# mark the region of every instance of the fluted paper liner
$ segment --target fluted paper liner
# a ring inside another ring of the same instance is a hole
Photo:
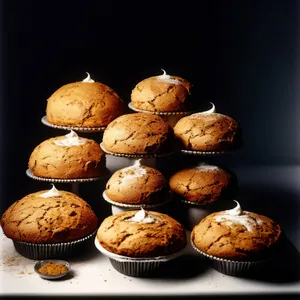
[[[102,175],[102,176],[97,177],[77,178],[52,178],[35,176],[32,171],[33,170],[27,169],[26,171],[26,175],[32,179],[40,181],[56,183],[81,183],[92,182],[100,180],[105,178],[109,176],[110,175],[110,171],[107,169],[105,169]]]
[[[163,116],[180,115],[184,116],[187,115],[194,113],[196,111],[172,111],[168,112],[158,111],[152,111],[139,109],[133,106],[133,105],[131,101],[128,105],[129,108],[137,112],[147,113],[157,115]]]
[[[25,242],[14,240],[12,240],[15,248],[18,253],[27,258],[37,260],[61,258],[72,256],[82,252],[82,248],[95,236],[96,232],[95,230],[93,233],[85,237],[72,241],[68,242],[52,243],[33,243]]]
[[[127,208],[138,209],[142,208],[150,210],[154,208],[162,206],[166,204],[172,200],[172,193],[170,192],[168,193],[165,201],[156,203],[148,204],[134,204],[122,203],[111,200],[106,194],[106,190],[104,190],[102,195],[104,199],[104,200],[113,205],[116,206]]]
[[[92,127],[88,127],[72,126],[56,125],[49,122],[48,121],[46,116],[44,116],[43,118],[42,116],[41,122],[45,125],[52,128],[64,130],[71,130],[79,132],[84,132],[88,133],[97,132],[103,132],[106,128],[106,126]]]
[[[249,275],[259,267],[269,262],[270,262],[271,259],[260,260],[248,261],[238,261],[220,258],[215,256],[210,255],[198,249],[191,239],[190,241],[193,248],[204,257],[209,260],[210,263],[213,268],[217,271],[224,274],[232,276],[242,276]]]
[[[95,241],[95,245],[98,250],[104,255],[108,257],[112,266],[119,272],[125,275],[135,277],[144,277],[149,275],[155,271],[164,263],[171,260],[183,255],[186,250],[187,246],[181,250],[175,253],[166,256],[150,257],[149,258],[145,257],[144,258],[138,257],[131,257],[115,254],[109,251],[102,247],[98,240],[96,235]]]
[[[170,152],[162,153],[157,153],[139,154],[134,154],[118,153],[109,151],[103,146],[103,142],[101,142],[100,145],[101,148],[105,153],[113,156],[131,158],[158,158],[167,156],[171,155],[175,153],[174,151]]]

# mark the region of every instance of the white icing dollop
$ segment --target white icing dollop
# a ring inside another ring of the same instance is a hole
[[[72,129],[69,134],[65,135],[67,137],[64,139],[54,141],[55,144],[59,146],[78,146],[86,143],[85,139],[80,138]]]
[[[206,164],[207,163],[200,163],[199,165],[194,168],[201,171],[203,170],[206,171],[212,171],[216,170],[215,171],[220,170],[220,168],[218,166]]]
[[[173,84],[177,84],[175,85],[182,84],[181,81],[167,74],[165,70],[161,69],[163,72],[163,74],[161,75],[156,76],[156,78],[162,81],[169,82],[167,83]]]
[[[91,75],[87,72],[86,71],[87,76],[84,80],[83,78],[83,82],[89,82],[91,83],[96,82],[89,76]]]
[[[127,220],[131,222],[146,223],[154,223],[155,221],[154,219],[149,216],[148,215],[146,211],[142,208],[141,209],[141,210],[136,213],[132,218],[131,218]]]
[[[195,113],[190,116],[192,117],[196,117],[202,115],[211,114],[216,113],[216,109],[215,105],[211,102],[210,102],[212,106],[212,108],[206,111],[200,112]]]
[[[48,191],[40,195],[40,197],[46,198],[55,197],[61,197],[61,193],[55,188],[54,184],[52,184],[52,188]]]
[[[141,177],[147,173],[146,169],[141,165],[141,159],[139,159],[135,161],[135,163],[131,166],[127,167],[122,170],[123,180],[128,180],[135,179],[139,177]]]
[[[242,225],[246,227],[247,231],[252,232],[254,228],[258,225],[262,224],[262,220],[258,218],[254,218],[249,216],[249,212],[245,211],[242,210],[240,205],[236,200],[232,200],[237,203],[236,207],[230,210],[226,210],[221,214],[217,215],[214,217],[217,222],[221,222],[226,225],[230,226],[233,224],[238,224]]]

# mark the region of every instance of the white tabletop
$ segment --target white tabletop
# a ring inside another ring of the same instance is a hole
[[[281,263],[270,269],[268,274],[262,274],[260,279],[240,278],[224,275],[208,267],[203,259],[199,257],[192,248],[188,247],[186,255],[172,262],[167,269],[162,269],[161,276],[152,278],[139,278],[129,277],[117,272],[111,265],[109,259],[105,257],[92,245],[85,255],[80,258],[69,260],[73,272],[63,280],[52,281],[41,279],[33,270],[35,261],[20,256],[15,250],[11,241],[4,236],[1,229],[0,236],[0,295],[91,295],[114,296],[157,296],[161,295],[176,296],[197,295],[201,296],[210,295],[236,295],[281,294],[300,293],[299,258],[299,238],[300,234],[299,218],[293,219],[295,215],[299,217],[299,210],[291,213],[290,218],[287,213],[289,206],[294,210],[300,205],[300,187],[297,183],[300,167],[272,167],[263,169],[251,168],[235,169],[241,184],[245,189],[238,197],[244,197],[246,203],[251,202],[246,195],[254,197],[257,192],[254,187],[259,186],[269,206],[272,201],[274,206],[270,212],[274,216],[278,210],[277,216],[281,214],[286,236],[294,243],[288,243],[285,251],[281,258]],[[271,196],[266,193],[267,186]],[[269,188],[272,182],[275,188]],[[252,204],[262,200],[256,199]]]

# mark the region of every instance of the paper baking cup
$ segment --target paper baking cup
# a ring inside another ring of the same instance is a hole
[[[14,240],[12,240],[15,248],[18,253],[23,256],[27,258],[36,260],[60,258],[70,257],[78,254],[83,253],[84,249],[91,240],[96,234],[97,230],[91,234],[83,238],[68,242],[56,243],[31,243]]]
[[[100,180],[105,178],[109,176],[110,175],[110,171],[107,169],[106,169],[101,177],[80,178],[72,178],[68,179],[56,178],[51,178],[35,176],[31,170],[29,169],[26,170],[26,175],[31,178],[35,180],[47,182],[58,183],[81,183],[92,182]]]
[[[185,250],[185,248],[173,254],[165,256],[154,257],[148,258],[137,258],[131,257],[115,254],[103,248],[96,237],[95,240],[95,245],[98,250],[104,255],[108,257],[112,266],[119,272],[125,275],[135,277],[146,277],[151,275],[155,271],[164,263],[171,260],[183,255]]]
[[[146,110],[138,109],[133,106],[132,102],[131,101],[128,105],[129,108],[136,112],[148,113],[149,114],[158,115],[161,117],[173,128],[178,121],[183,117],[194,113],[196,111],[182,111],[166,112],[150,111]]]
[[[103,151],[107,154],[114,156],[130,158],[156,158],[165,157],[171,155],[175,153],[174,151],[165,153],[161,153],[155,154],[157,153],[139,154],[135,154],[117,153],[106,150],[102,143],[100,143],[100,146]]]
[[[104,190],[102,195],[105,201],[106,201],[111,204],[112,208],[112,214],[116,214],[122,212],[126,212],[124,211],[139,209],[143,208],[146,210],[150,210],[159,211],[159,207],[160,208],[168,203],[172,200],[172,194],[170,191],[168,194],[165,201],[159,203],[149,204],[132,204],[122,203],[116,202],[112,200],[106,195],[106,191]]]
[[[163,116],[162,115],[168,116],[175,115],[182,116],[191,114],[197,111],[172,111],[168,112],[152,111],[144,110],[136,108],[133,106],[132,102],[129,102],[128,107],[133,110],[137,112],[147,113],[157,115]]]
[[[207,259],[212,268],[221,273],[232,276],[248,276],[252,274],[252,273],[266,264],[270,262],[271,259],[262,260],[248,261],[236,261],[217,257],[207,254],[202,251],[198,249],[191,239],[191,244],[193,248],[205,258]]]
[[[199,151],[193,150],[181,149],[181,152],[185,154],[199,156],[217,156],[226,154],[230,154],[232,152],[230,151]]]
[[[68,126],[56,125],[48,122],[46,116],[44,116],[43,118],[42,116],[41,122],[45,125],[56,129],[69,130],[73,130],[73,131],[89,133],[96,132],[102,132],[105,130],[106,126],[94,127],[84,127],[72,126]]]

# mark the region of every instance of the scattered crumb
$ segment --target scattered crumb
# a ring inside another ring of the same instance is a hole
[[[22,271],[17,274],[26,274]]]
[[[104,282],[107,282],[107,280],[104,280]]]

